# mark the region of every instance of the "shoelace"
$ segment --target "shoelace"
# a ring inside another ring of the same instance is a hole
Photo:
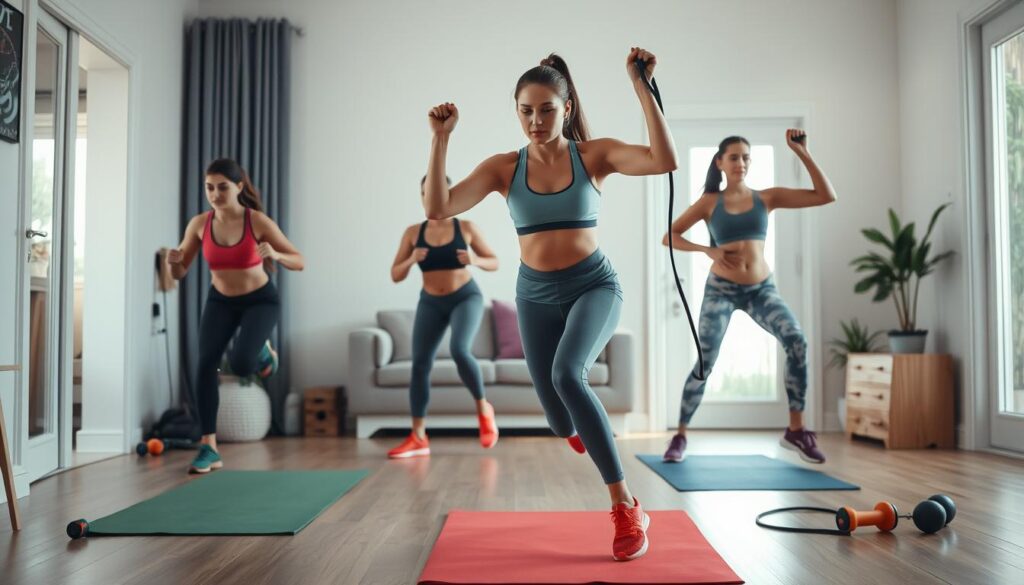
[[[617,510],[610,511],[610,515],[615,526],[616,538],[622,534],[627,534],[631,536],[638,536],[643,534],[642,524],[638,521],[634,521],[629,512],[635,508]]]
[[[808,447],[816,447],[816,434],[812,431],[805,430],[802,434],[802,438]]]

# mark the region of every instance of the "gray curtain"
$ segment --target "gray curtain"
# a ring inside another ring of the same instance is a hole
[[[194,215],[208,209],[204,189],[204,169],[211,160],[222,157],[233,158],[246,168],[254,184],[261,192],[266,212],[288,234],[290,98],[290,55],[293,28],[287,20],[202,19],[193,21],[187,26],[185,48],[185,87],[181,230]],[[198,351],[198,333],[202,309],[210,284],[210,273],[200,254],[180,288],[182,353],[188,384],[194,398],[194,380]],[[281,320],[271,340],[281,357],[279,372],[265,382],[274,413],[272,432],[283,434],[283,403],[288,391],[289,367],[286,270],[280,268],[271,276],[283,299]]]

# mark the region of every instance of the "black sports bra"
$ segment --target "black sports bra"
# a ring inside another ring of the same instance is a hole
[[[465,268],[466,266],[459,261],[457,254],[457,250],[466,250],[467,246],[463,237],[458,219],[453,217],[454,227],[454,236],[452,240],[445,244],[438,246],[431,246],[425,241],[426,220],[422,223],[415,247],[422,247],[430,249],[424,260],[418,263],[422,272],[441,270],[445,270]]]

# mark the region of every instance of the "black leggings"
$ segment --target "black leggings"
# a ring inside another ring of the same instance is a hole
[[[197,401],[201,426],[203,435],[215,433],[219,398],[218,370],[225,351],[232,337],[236,337],[227,358],[232,374],[242,377],[254,374],[259,366],[259,356],[261,348],[270,336],[279,319],[280,313],[280,301],[276,288],[269,282],[261,288],[244,295],[229,297],[222,294],[211,286],[203,312],[200,326],[198,371],[196,377]]]

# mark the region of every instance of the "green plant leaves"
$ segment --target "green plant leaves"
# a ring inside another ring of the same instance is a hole
[[[903,225],[899,217],[893,209],[888,209],[888,216],[891,239],[875,228],[865,228],[860,231],[868,241],[884,247],[889,253],[885,256],[873,251],[856,258],[849,263],[863,276],[854,286],[855,293],[862,294],[874,290],[872,302],[882,302],[892,297],[896,305],[901,327],[905,330],[914,328],[916,324],[916,297],[920,279],[933,271],[936,265],[952,256],[955,252],[949,251],[930,257],[932,247],[929,240],[938,218],[950,202],[938,207],[932,215],[923,239],[918,241],[915,236],[915,222]]]
[[[828,366],[840,368],[846,365],[849,353],[869,353],[879,351],[878,342],[878,337],[882,335],[883,331],[870,332],[868,328],[861,325],[855,317],[850,322],[840,321],[844,337],[840,339],[833,339],[829,341],[831,357]]]

